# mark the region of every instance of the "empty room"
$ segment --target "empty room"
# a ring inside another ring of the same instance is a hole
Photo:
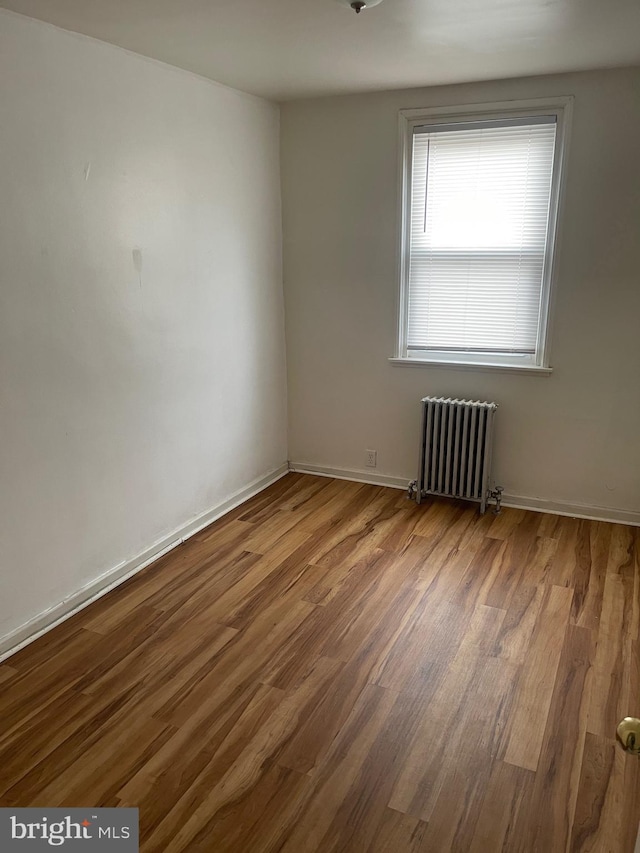
[[[640,5],[634,0],[313,0],[190,0],[0,0],[0,849],[201,853],[640,853]]]

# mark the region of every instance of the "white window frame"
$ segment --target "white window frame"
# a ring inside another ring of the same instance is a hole
[[[566,162],[573,103],[573,96],[419,109],[401,110],[399,116],[399,170],[400,174],[398,264],[399,283],[397,311],[397,348],[395,356],[388,360],[394,364],[414,366],[432,366],[468,369],[517,371],[549,374],[550,329],[559,239],[559,225],[566,171]],[[522,118],[553,115],[557,121],[550,204],[547,248],[544,265],[536,353],[531,356],[436,351],[429,353],[428,357],[410,354],[407,346],[411,203],[411,177],[414,128],[419,126]]]

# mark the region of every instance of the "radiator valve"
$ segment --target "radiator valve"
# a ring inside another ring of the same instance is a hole
[[[489,499],[495,500],[495,506],[492,512],[496,515],[500,514],[501,508],[502,494],[504,490],[502,486],[496,486],[494,489],[489,491]]]

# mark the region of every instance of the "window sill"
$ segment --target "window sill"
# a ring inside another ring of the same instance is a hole
[[[530,374],[549,376],[554,370],[550,367],[545,367],[534,365],[515,365],[474,362],[441,361],[435,360],[397,357],[392,357],[387,360],[394,366],[403,367],[425,367],[451,369],[463,371],[500,372]]]

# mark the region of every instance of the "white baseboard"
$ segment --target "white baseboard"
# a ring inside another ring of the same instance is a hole
[[[16,652],[107,593],[186,540],[228,512],[274,483],[289,472],[289,465],[285,463],[275,470],[252,482],[221,503],[199,515],[156,542],[139,554],[107,571],[62,601],[0,638],[0,662]]]
[[[388,486],[394,488],[406,490],[409,482],[406,478],[393,477],[388,475],[377,474],[367,470],[360,471],[356,470],[349,470],[337,468],[331,468],[303,463],[289,462],[290,470],[294,472],[310,474],[320,476],[346,480],[367,484],[374,485]]]
[[[640,512],[607,507],[568,503],[521,496],[504,493],[502,504],[509,507],[598,521],[602,521],[640,527]]]
[[[640,526],[640,512],[606,507],[567,503],[504,493],[502,501],[503,506],[585,519],[617,523],[634,526]],[[298,472],[353,481],[402,489],[406,489],[410,480],[406,478],[395,477],[367,471],[337,469],[304,463],[290,462],[290,470]]]

